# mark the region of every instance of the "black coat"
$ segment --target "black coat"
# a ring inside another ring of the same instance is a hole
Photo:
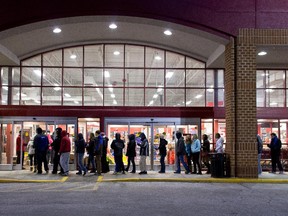
[[[167,140],[163,139],[164,138],[160,138],[159,149],[160,156],[161,155],[166,156],[167,152],[166,145],[168,144]]]
[[[136,155],[136,141],[134,140],[130,140],[132,141],[129,141],[127,145],[127,149],[126,156],[131,157],[135,157]]]

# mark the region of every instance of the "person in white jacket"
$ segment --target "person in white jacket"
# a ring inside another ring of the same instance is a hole
[[[35,152],[35,148],[33,146],[33,140],[31,137],[30,140],[28,143],[27,147],[28,153],[30,164],[30,171],[33,171],[33,165],[34,167],[34,172],[36,172],[36,161]]]
[[[215,151],[218,153],[222,153],[224,152],[223,147],[224,139],[219,135],[221,134],[217,133],[215,135],[216,142],[216,146]]]

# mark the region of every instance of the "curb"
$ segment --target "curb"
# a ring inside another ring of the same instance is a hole
[[[12,179],[0,179],[0,183],[63,183],[69,178],[67,177],[63,177],[59,180],[31,180],[33,179],[28,180]]]

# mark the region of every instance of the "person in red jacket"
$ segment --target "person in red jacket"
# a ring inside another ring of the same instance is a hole
[[[24,167],[24,158],[25,146],[26,144],[24,142],[24,137],[22,137],[22,154],[21,153],[21,131],[20,129],[19,134],[16,140],[16,148],[17,162],[16,160],[17,164],[20,164],[20,159],[22,155],[22,157],[21,163],[22,165],[22,169],[26,169]]]
[[[64,173],[61,175],[68,176],[69,174],[69,163],[71,147],[71,143],[66,130],[63,130],[61,133],[61,138],[62,136],[60,147],[59,153],[60,155],[60,164],[63,169]]]

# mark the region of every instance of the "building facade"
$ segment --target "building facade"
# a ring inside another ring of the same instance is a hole
[[[288,33],[285,18],[288,8],[285,4],[263,1],[207,1],[203,2],[193,1],[174,2],[128,1],[102,3],[91,1],[84,1],[81,5],[64,2],[50,1],[46,3],[33,2],[33,10],[27,3],[15,8],[3,2],[3,11],[0,24],[1,114],[1,164],[12,165],[15,161],[16,147],[15,140],[20,130],[25,143],[34,134],[36,127],[40,126],[51,133],[59,126],[70,132],[72,143],[75,134],[82,132],[88,140],[88,134],[98,129],[104,131],[111,140],[116,132],[120,132],[125,139],[129,133],[145,132],[149,136],[151,145],[157,145],[160,132],[165,134],[170,143],[171,156],[167,162],[173,166],[173,132],[179,130],[186,134],[208,134],[213,150],[215,142],[214,134],[219,132],[225,139],[225,151],[230,160],[231,175],[237,177],[257,178],[257,156],[256,133],[260,134],[265,142],[269,142],[270,132],[276,132],[281,139],[286,150],[287,112],[287,62],[286,58]],[[157,153],[153,150],[149,162],[153,170],[158,162]],[[63,31],[56,33],[51,32],[56,26]],[[267,55],[259,56],[260,51],[265,51]],[[284,153],[282,163],[286,163]]]

